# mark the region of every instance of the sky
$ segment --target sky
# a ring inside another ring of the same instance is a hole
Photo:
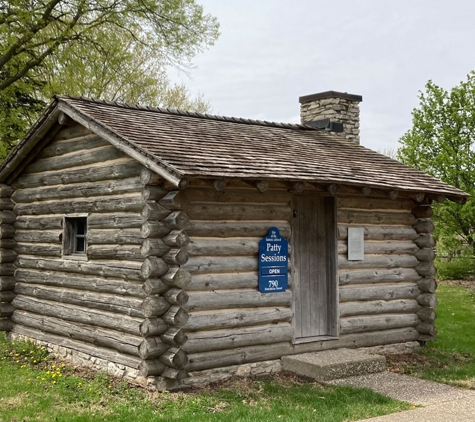
[[[219,19],[221,36],[214,45],[194,58],[192,67],[187,74],[182,72],[172,75],[173,81],[184,83],[194,95],[200,93],[210,102],[213,114],[271,121],[299,123],[299,96],[332,90],[362,95],[361,112],[361,144],[377,151],[388,151],[397,149],[399,139],[411,126],[411,112],[419,103],[418,95],[429,79],[448,90],[460,83],[475,66],[475,1],[471,0],[335,0],[331,1],[315,0],[196,0],[208,12]]]

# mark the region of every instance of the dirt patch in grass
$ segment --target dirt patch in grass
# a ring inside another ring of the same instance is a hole
[[[467,278],[469,279],[461,280],[442,280],[438,281],[439,285],[453,286],[469,288],[475,288],[475,278]]]

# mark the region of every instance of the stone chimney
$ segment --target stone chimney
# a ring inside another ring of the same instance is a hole
[[[360,142],[359,135],[359,119],[360,113],[359,108],[359,104],[362,100],[362,96],[333,91],[328,91],[300,97],[299,101],[301,105],[300,114],[302,123],[325,129],[332,133],[338,134],[358,143]]]

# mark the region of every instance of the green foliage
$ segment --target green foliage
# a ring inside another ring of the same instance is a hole
[[[434,206],[435,211],[434,220],[438,223],[435,235],[439,242],[445,243],[446,248],[450,246],[456,250],[464,244],[469,245],[475,252],[475,88],[475,73],[471,72],[468,76],[466,81],[455,87],[451,91],[447,91],[430,81],[426,84],[425,92],[420,93],[420,106],[413,110],[413,126],[400,140],[401,147],[398,152],[399,159],[403,162],[418,169],[428,173],[472,195],[464,206],[448,201]]]
[[[16,364],[15,359],[0,359],[0,374],[2,381],[0,392],[0,421],[24,420],[99,421],[193,421],[197,422],[228,421],[306,421],[313,420],[338,422],[362,419],[408,409],[410,405],[398,402],[367,390],[360,390],[348,387],[323,387],[317,384],[283,376],[258,380],[238,379],[214,388],[206,388],[189,392],[151,392],[114,379],[104,373],[92,374],[83,372],[87,376],[82,378],[62,364],[49,358],[40,366],[24,366]],[[0,356],[7,355],[13,346],[18,351],[18,342],[13,345],[5,340],[4,333],[0,333]]]
[[[174,107],[178,106],[200,111],[206,111],[210,106],[200,97],[191,100],[185,87],[172,85],[167,77],[165,70],[167,66],[186,67],[193,56],[213,43],[219,34],[216,19],[204,13],[202,7],[193,0],[71,0],[13,0],[0,4],[0,123],[0,160],[37,118],[41,109],[56,94],[82,95],[117,101],[134,103],[141,102],[157,106]]]
[[[435,265],[437,269],[437,277],[441,280],[462,280],[467,279],[474,276],[474,265],[475,261],[472,257],[468,256],[460,256],[449,259],[437,258],[435,261]]]

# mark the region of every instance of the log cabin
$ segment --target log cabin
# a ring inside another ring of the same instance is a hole
[[[255,375],[280,371],[282,356],[341,348],[408,347],[434,339],[437,307],[431,201],[466,201],[467,194],[434,178],[359,145],[359,95],[330,91],[300,97],[302,124],[286,124],[207,115],[64,96],[58,96],[0,167],[0,328],[12,338],[32,338],[62,358],[164,390],[197,385],[236,374]]]

